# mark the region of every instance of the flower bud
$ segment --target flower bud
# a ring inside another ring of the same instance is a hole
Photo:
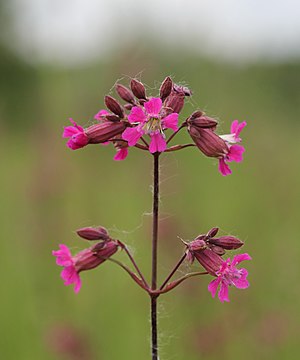
[[[135,99],[133,93],[126,87],[120,84],[116,84],[115,89],[119,96],[125,101],[129,103],[135,104]]]
[[[189,133],[196,145],[206,156],[211,157],[216,157],[218,158],[223,156],[228,153],[228,148],[224,140],[217,135],[210,129],[203,129],[189,124],[188,129]]]
[[[219,238],[213,238],[209,239],[209,243],[217,246],[227,250],[232,250],[237,249],[244,245],[244,242],[237,238],[232,236],[223,236]]]
[[[162,100],[163,101],[169,96],[171,92],[173,87],[173,83],[170,77],[166,77],[162,83],[160,89],[160,97]]]
[[[174,84],[173,88],[175,92],[180,93],[178,94],[183,94],[185,96],[190,96],[192,95],[192,91],[187,87],[175,84]]]
[[[144,85],[142,83],[135,79],[132,79],[130,85],[132,91],[135,96],[139,99],[145,99],[146,101],[146,93]]]
[[[205,115],[202,111],[199,110],[195,112],[187,119],[187,123],[198,128],[214,128],[217,126],[218,122],[214,119]]]
[[[73,257],[76,271],[79,272],[92,269],[98,266],[115,253],[118,249],[118,244],[113,240],[103,243],[97,244],[92,247],[88,249],[83,250]]]
[[[107,230],[103,227],[100,226],[95,228],[91,227],[87,227],[79,229],[76,231],[79,236],[87,240],[108,240],[109,238],[109,236]]]
[[[206,243],[204,240],[197,238],[196,239],[189,243],[188,246],[188,247],[191,252],[203,250],[207,248]]]
[[[171,93],[166,99],[164,103],[164,107],[169,108],[170,108],[176,113],[180,113],[184,105],[185,94],[180,94],[174,91],[171,92]]]
[[[225,254],[225,250],[221,247],[213,245],[210,245],[209,248],[215,253],[221,256]]]
[[[120,119],[117,115],[109,114],[105,116],[105,118],[107,121],[114,122],[120,122]]]
[[[187,260],[191,263],[193,263],[195,257],[195,253],[203,250],[207,248],[207,246],[205,240],[205,236],[199,235],[197,238],[189,243],[186,243],[184,242],[187,247],[186,256],[187,254]]]
[[[89,144],[93,144],[102,143],[112,139],[115,136],[120,134],[124,131],[126,127],[126,123],[122,121],[116,122],[111,122],[107,121],[99,124],[95,124],[85,129],[85,134],[87,135]]]
[[[124,118],[124,111],[123,109],[117,100],[110,96],[105,96],[104,100],[107,107],[110,110],[115,114],[119,116],[120,118]]]
[[[220,228],[215,227],[210,230],[209,231],[206,235],[207,238],[211,238],[213,237],[218,233],[219,229]]]

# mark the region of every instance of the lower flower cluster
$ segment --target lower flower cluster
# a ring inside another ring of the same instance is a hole
[[[97,267],[108,259],[114,254],[116,253],[119,247],[119,243],[116,241],[109,238],[100,242],[99,242],[91,247],[83,250],[73,256],[72,255],[69,249],[66,245],[62,244],[59,245],[59,250],[51,252],[56,258],[57,265],[64,267],[60,275],[64,281],[64,285],[69,285],[74,284],[74,290],[77,294],[81,288],[81,283],[80,272],[93,269]],[[92,239],[88,237],[89,240],[95,240],[97,239]],[[82,229],[78,231],[83,233]]]
[[[228,290],[230,286],[234,286],[240,289],[246,289],[249,285],[247,278],[248,272],[243,268],[240,269],[236,266],[243,261],[252,259],[247,253],[235,255],[232,260],[228,257],[225,261],[222,257],[226,250],[232,250],[237,249],[243,246],[243,242],[237,238],[232,236],[223,236],[216,238],[218,228],[213,228],[206,234],[200,235],[190,242],[184,242],[186,247],[185,258],[191,263],[196,259],[203,267],[209,275],[216,278],[209,283],[208,289],[214,298],[219,288],[218,296],[221,302],[229,302]],[[101,227],[96,228],[88,227],[77,230],[78,235],[86,240],[99,241],[94,245],[81,251],[73,256],[67,246],[63,244],[59,244],[59,250],[53,252],[57,265],[62,266],[61,276],[64,281],[64,285],[69,285],[74,284],[74,290],[77,294],[81,287],[81,283],[80,272],[93,269],[97,267],[109,259],[117,252],[119,248],[125,249],[130,260],[138,272],[138,275],[133,272],[125,265],[115,260],[116,263],[125,269],[136,282],[140,286],[149,293],[152,291],[140,271],[125,244],[120,241],[111,238],[105,228]],[[157,295],[171,290],[183,281],[181,280],[195,275],[192,273],[170,283],[166,282],[156,291]]]
[[[195,258],[206,270],[209,274],[216,277],[216,279],[212,280],[208,287],[208,289],[214,298],[219,288],[218,297],[221,302],[229,302],[228,289],[232,285],[240,289],[246,289],[249,285],[247,278],[248,272],[245,268],[238,269],[237,266],[240,262],[252,259],[247,253],[235,255],[232,260],[228,257],[225,261],[221,256],[225,254],[225,250],[232,250],[240,248],[244,243],[237,238],[232,236],[226,236],[214,238],[218,231],[218,228],[213,228],[205,235],[200,235],[193,241],[189,243],[185,243],[187,247],[187,257],[190,262],[193,262]]]

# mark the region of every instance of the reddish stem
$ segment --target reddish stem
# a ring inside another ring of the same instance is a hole
[[[168,144],[176,135],[180,130],[186,126],[187,126],[186,122],[184,122],[178,129],[177,131],[172,134],[166,142]]]
[[[185,252],[180,259],[171,272],[163,283],[160,287],[159,290],[163,290],[163,289],[165,286],[173,276],[182,263],[185,259],[187,255],[186,254]]]
[[[182,145],[175,145],[165,150],[165,152],[169,152],[181,150],[188,147],[193,147],[197,145],[194,144],[186,144]]]
[[[158,234],[158,218],[159,196],[159,157],[160,153],[156,152],[158,153],[154,153],[154,161],[153,198],[153,212],[152,235],[152,271],[151,290],[155,291],[157,287],[157,256]],[[158,360],[158,351],[157,312],[157,299],[158,295],[150,293],[151,299],[151,335],[152,343],[151,341],[152,355],[152,360]]]

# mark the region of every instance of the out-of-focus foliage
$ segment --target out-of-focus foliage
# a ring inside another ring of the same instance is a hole
[[[246,148],[245,159],[242,164],[232,166],[233,174],[225,179],[218,173],[215,160],[204,157],[197,149],[189,148],[181,152],[162,156],[161,208],[159,272],[162,280],[182,252],[182,244],[177,236],[188,240],[218,225],[223,234],[231,233],[246,241],[245,250],[252,255],[253,261],[248,264],[251,287],[246,291],[230,291],[230,304],[221,304],[206,291],[209,278],[192,279],[169,295],[160,298],[161,359],[238,359],[298,359],[299,309],[299,258],[300,248],[297,232],[300,193],[299,142],[300,97],[299,90],[300,64],[259,64],[242,67],[206,60],[190,55],[162,51],[140,52],[138,45],[125,53],[119,53],[107,61],[80,68],[64,69],[26,64],[1,47],[0,68],[1,77],[0,100],[2,172],[0,179],[1,199],[1,241],[0,246],[1,270],[1,359],[149,359],[149,306],[147,297],[115,264],[107,263],[97,269],[82,274],[83,286],[79,296],[63,285],[50,250],[58,248],[58,243],[66,243],[75,251],[88,245],[74,234],[74,230],[83,226],[102,225],[110,229],[112,234],[130,244],[143,270],[149,274],[150,263],[151,191],[152,156],[133,148],[125,162],[113,162],[114,148],[95,145],[73,152],[67,148],[61,134],[70,116],[83,125],[91,123],[95,113],[103,107],[103,97],[120,76],[125,85],[130,77],[140,74],[154,96],[158,90],[158,83],[167,75],[173,76],[174,80],[188,85],[195,92],[182,114],[182,120],[198,107],[219,119],[224,133],[228,132],[232,119],[247,120],[248,126],[243,133],[243,141]],[[181,142],[190,141],[185,133],[175,140]]]

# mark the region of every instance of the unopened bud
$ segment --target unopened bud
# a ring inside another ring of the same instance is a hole
[[[129,103],[130,103],[134,104],[135,100],[133,93],[126,87],[120,84],[116,84],[115,89],[119,96],[125,101]]]
[[[188,87],[175,84],[174,85],[173,87],[175,92],[182,94],[185,96],[191,96],[192,94],[192,92]]]
[[[75,267],[77,272],[78,273],[82,271],[93,269],[101,264],[110,257],[117,251],[119,246],[117,242],[112,240],[110,241],[94,245],[93,247],[84,250],[75,255],[74,258]]]
[[[179,94],[173,91],[171,93],[166,99],[164,103],[164,107],[169,108],[170,108],[176,113],[180,113],[184,105],[184,101],[185,97],[184,94]]]
[[[85,129],[85,134],[87,135],[89,144],[93,144],[102,143],[112,139],[115,136],[120,134],[125,130],[126,126],[125,122],[121,121],[117,122],[108,122],[108,121],[103,123],[97,124],[95,124]]]
[[[104,101],[105,99],[105,103],[108,109],[112,111],[113,113],[117,115],[121,118],[125,117],[124,116],[124,111],[120,104],[119,104],[117,100],[110,96],[105,96]]]
[[[171,92],[173,87],[173,83],[170,77],[166,77],[162,83],[160,89],[160,97],[162,100],[163,101],[169,96]]]
[[[210,248],[210,249],[217,254],[221,256],[225,254],[225,250],[221,247],[213,245],[212,245],[208,247]]]
[[[211,238],[213,237],[218,233],[219,229],[220,228],[215,227],[211,229],[211,231],[210,229],[206,235],[207,238]]]
[[[193,251],[197,251],[202,250],[207,248],[205,241],[201,239],[198,238],[194,240],[188,244],[188,246],[189,250],[193,252]]]
[[[186,256],[187,254],[187,260],[192,263],[193,263],[196,252],[202,251],[207,248],[207,247],[206,243],[202,237],[202,235],[201,235],[189,243],[186,243],[184,242],[187,247]]]
[[[116,115],[108,114],[110,115],[106,115],[105,117],[106,119],[107,120],[111,122],[120,122],[120,118]]]
[[[103,227],[95,227],[97,228],[90,227],[87,227],[79,229],[76,231],[79,236],[87,240],[108,240],[109,238],[109,236],[107,230]]]
[[[139,99],[146,99],[146,93],[144,85],[142,83],[135,79],[132,79],[130,85],[132,91],[135,96]]]
[[[214,119],[205,115],[202,111],[196,111],[187,119],[187,123],[193,126],[200,128],[214,128],[217,126],[218,122]]]
[[[209,243],[217,246],[227,250],[232,250],[237,249],[244,245],[244,242],[237,238],[232,236],[221,236],[223,237],[209,239]]]

